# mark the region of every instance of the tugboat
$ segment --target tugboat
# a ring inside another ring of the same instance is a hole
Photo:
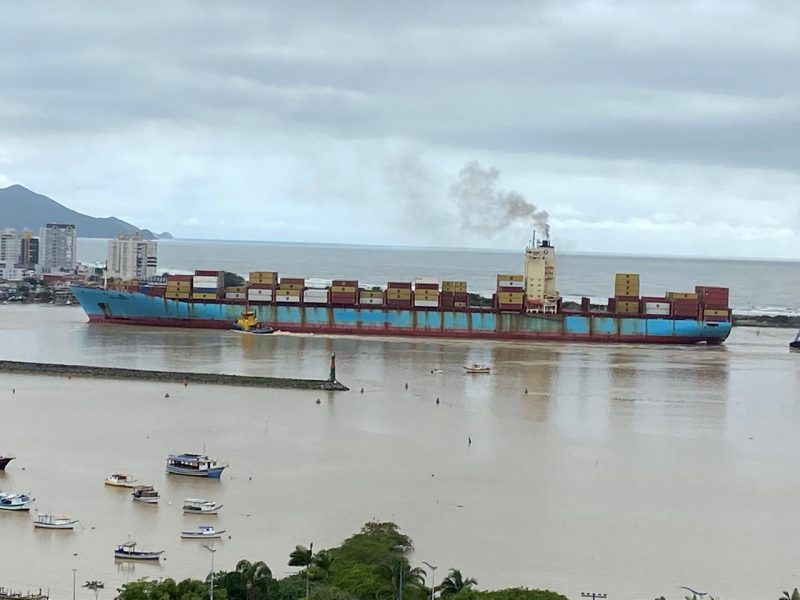
[[[273,333],[274,329],[263,323],[259,322],[254,311],[249,308],[247,305],[245,309],[241,314],[237,320],[232,325],[232,329],[239,332],[257,334],[266,334]]]
[[[0,456],[0,470],[5,470],[6,465],[7,466],[9,462],[15,458],[14,456]]]
[[[167,473],[200,477],[206,477],[219,479],[223,471],[227,466],[214,459],[210,459],[208,456],[190,453],[185,453],[176,455],[169,455],[166,466]]]
[[[800,330],[793,341],[789,343],[790,350],[799,351],[800,351]]]
[[[164,552],[163,550],[159,551],[136,551],[136,542],[129,542],[120,545],[115,549],[114,554],[115,558],[130,560],[143,560],[158,561]]]

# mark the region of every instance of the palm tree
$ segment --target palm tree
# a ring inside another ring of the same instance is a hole
[[[386,585],[376,594],[376,598],[397,598],[401,580],[404,594],[421,589],[424,583],[425,573],[421,568],[411,568],[410,564],[403,558],[400,562],[387,563],[379,565],[377,572],[388,580]]]
[[[471,577],[464,579],[460,571],[461,570],[451,568],[448,575],[437,588],[440,592],[440,596],[444,598],[448,596],[456,594],[464,589],[470,589],[478,583],[477,580]]]
[[[327,550],[320,550],[313,558],[313,564],[323,575],[323,580],[327,580],[332,564],[334,561],[334,556]]]
[[[272,573],[268,566],[263,561],[259,561],[252,563],[243,559],[238,562],[236,566],[236,574],[241,584],[245,591],[245,600],[255,600],[256,587],[260,582],[272,579]]]
[[[93,591],[95,595],[96,600],[97,600],[100,591],[104,589],[104,583],[101,581],[93,580],[91,581],[87,581],[82,587]]]
[[[309,596],[310,586],[309,570],[308,567],[312,564],[314,556],[313,553],[313,543],[310,543],[308,548],[301,545],[297,545],[294,551],[291,552],[288,564],[290,566],[298,566],[306,568],[306,600]]]
[[[795,588],[791,594],[787,591],[784,591],[782,595],[779,600],[800,600],[800,593],[797,588]]]

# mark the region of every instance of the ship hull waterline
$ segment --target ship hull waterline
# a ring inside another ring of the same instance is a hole
[[[280,332],[306,334],[461,339],[476,340],[545,341],[646,344],[722,344],[730,333],[732,324],[728,322],[710,322],[688,319],[590,314],[531,315],[518,313],[466,312],[355,307],[351,308],[307,306],[251,305],[261,320]],[[105,323],[144,326],[229,329],[241,309],[240,305],[217,302],[197,303],[166,299],[135,292],[106,291],[101,289],[76,287],[73,292],[92,323]]]

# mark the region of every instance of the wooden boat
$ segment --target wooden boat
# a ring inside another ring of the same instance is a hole
[[[159,500],[160,496],[153,486],[137,486],[132,493],[132,497],[134,501],[151,504],[156,504]]]
[[[78,519],[73,519],[67,515],[38,514],[36,519],[32,522],[35,528],[72,530],[78,522]]]
[[[114,552],[114,556],[118,559],[133,560],[158,561],[164,552],[163,550],[159,551],[136,551],[136,542],[129,542],[119,545]]]
[[[105,484],[110,486],[130,488],[137,486],[137,480],[128,474],[120,473],[114,473],[106,477]]]
[[[6,466],[10,463],[9,462],[15,458],[14,456],[0,456],[0,470],[5,470]]]
[[[184,500],[183,511],[186,514],[217,515],[220,508],[222,508],[222,504],[219,504],[212,500],[193,498],[188,498]]]
[[[491,368],[489,366],[474,363],[469,366],[465,366],[464,368],[468,374],[488,374],[491,372]]]
[[[26,494],[22,494],[4,493],[0,492],[0,510],[19,511],[27,511],[30,509],[30,505],[35,501],[35,499]]]
[[[173,474],[214,478],[220,478],[223,471],[227,466],[218,462],[217,460],[211,459],[208,456],[190,453],[185,453],[176,455],[169,455],[166,466],[166,472]]]
[[[226,530],[216,531],[214,527],[210,525],[201,525],[194,531],[181,531],[181,539],[216,539],[221,538],[225,531]]]

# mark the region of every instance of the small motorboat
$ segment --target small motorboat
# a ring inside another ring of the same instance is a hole
[[[163,550],[159,551],[136,551],[136,542],[129,542],[120,545],[115,549],[114,553],[115,559],[135,560],[158,561],[164,552]]]
[[[273,328],[259,321],[254,311],[247,306],[236,321],[232,325],[232,330],[244,333],[261,334],[267,334],[275,332]]]
[[[216,531],[214,527],[210,525],[201,525],[194,531],[181,531],[181,539],[220,539],[226,530]]]
[[[207,456],[203,455],[187,453],[176,455],[169,455],[166,466],[166,472],[174,474],[214,478],[219,479],[223,471],[227,466]]]
[[[800,351],[800,330],[792,342],[789,343],[790,350],[799,351]]]
[[[159,500],[160,496],[153,486],[137,486],[132,493],[132,497],[134,501],[150,504],[156,504]]]
[[[212,500],[193,498],[184,499],[183,512],[186,514],[217,515],[220,508],[222,508],[222,504],[219,504]]]
[[[0,510],[19,511],[26,511],[30,510],[30,506],[36,499],[27,494],[4,493],[0,492]]]
[[[464,366],[466,373],[471,374],[490,374],[491,370],[490,366],[474,363],[469,366]]]
[[[53,529],[72,530],[79,521],[67,515],[39,514],[33,522],[34,528]]]
[[[15,458],[14,456],[0,456],[0,470],[5,470],[6,466],[10,463],[9,462]]]
[[[106,478],[105,483],[107,485],[118,487],[131,488],[137,486],[137,480],[130,475],[122,473],[113,473]]]
[[[432,374],[442,374],[443,372],[443,370],[438,368],[434,369],[433,369],[429,372]]]

